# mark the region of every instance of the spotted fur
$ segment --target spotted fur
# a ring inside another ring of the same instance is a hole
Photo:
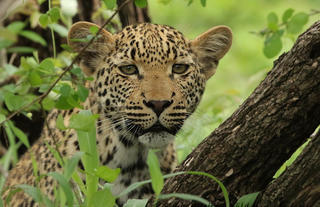
[[[174,137],[190,114],[194,111],[200,100],[205,88],[205,83],[215,72],[218,62],[230,48],[232,36],[229,28],[222,26],[213,28],[191,41],[187,40],[180,32],[168,26],[151,24],[140,24],[126,27],[120,33],[112,35],[104,29],[81,57],[80,66],[87,75],[94,77],[94,81],[89,83],[90,95],[84,106],[100,116],[97,125],[97,145],[99,152],[100,164],[115,168],[121,168],[121,174],[115,182],[113,193],[117,195],[132,183],[144,180],[149,178],[146,162],[146,157],[149,149],[159,149],[158,154],[162,171],[166,173],[171,172],[176,165],[176,158],[174,144]],[[50,151],[49,146],[56,147],[64,157],[71,157],[80,148],[74,130],[60,131],[56,128],[56,120],[59,114],[63,115],[66,125],[71,114],[78,113],[77,109],[69,111],[52,111],[48,117],[48,127],[44,128],[41,139],[22,158],[11,171],[7,180],[3,198],[7,198],[9,190],[17,184],[27,184],[39,187],[50,199],[54,199],[54,189],[56,184],[51,177],[43,177],[39,182],[34,179],[31,155],[38,164],[39,173],[43,174],[53,171],[62,172],[61,167]],[[86,44],[73,39],[86,38],[91,27],[96,25],[85,22],[80,22],[73,25],[69,33],[68,39],[70,46],[76,51],[80,51]],[[11,198],[10,207],[28,207],[39,206],[29,197],[20,191]],[[120,198],[117,202],[121,205],[129,198],[144,198],[152,194],[151,186],[144,186]],[[124,67],[136,69],[132,75],[120,69]],[[183,67],[182,73],[177,73],[172,69],[176,67]],[[83,168],[81,162],[79,167]]]

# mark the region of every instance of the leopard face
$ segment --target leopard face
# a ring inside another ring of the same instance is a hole
[[[113,35],[103,29],[98,37],[82,56],[81,66],[87,74],[95,78],[92,89],[96,96],[100,115],[110,120],[121,136],[125,137],[126,141],[132,143],[139,142],[150,148],[158,148],[165,147],[174,137],[190,114],[194,111],[200,100],[205,88],[206,81],[214,74],[219,61],[230,48],[232,36],[230,29],[223,26],[213,28],[192,41],[187,40],[180,32],[168,26],[151,24],[140,24],[127,27],[117,34]],[[73,39],[86,38],[90,33],[90,27],[98,27],[93,24],[85,22],[79,22],[72,27],[69,33],[69,44],[78,52],[84,47],[85,43],[72,41]]]

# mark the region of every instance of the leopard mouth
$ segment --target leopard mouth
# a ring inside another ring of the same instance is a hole
[[[182,126],[180,124],[178,127],[178,125],[171,128],[170,129],[165,127],[164,127],[159,121],[150,127],[146,129],[141,128],[140,126],[131,124],[131,130],[130,130],[134,135],[138,137],[143,135],[147,133],[154,133],[165,132],[175,136]]]
[[[142,134],[148,133],[151,132],[166,132],[173,135],[177,135],[176,134],[181,127],[177,128],[179,127],[169,128],[171,129],[164,127],[159,121],[154,124],[154,125],[147,129],[143,130],[142,129]]]

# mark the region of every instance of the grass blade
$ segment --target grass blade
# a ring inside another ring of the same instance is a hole
[[[168,199],[174,197],[180,198],[184,200],[193,200],[201,203],[207,206],[214,207],[210,202],[205,199],[200,197],[201,196],[190,195],[192,194],[177,193],[173,193],[171,194],[163,194],[159,195],[158,199]]]

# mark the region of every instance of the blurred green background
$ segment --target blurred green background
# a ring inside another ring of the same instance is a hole
[[[182,161],[191,151],[200,142],[222,122],[232,114],[238,107],[250,94],[265,76],[268,71],[272,68],[273,61],[278,58],[269,59],[264,56],[263,51],[264,38],[250,32],[258,32],[267,27],[267,15],[271,12],[275,12],[280,18],[286,9],[291,8],[298,12],[310,13],[312,9],[316,9],[320,8],[320,0],[243,0],[239,1],[233,0],[207,0],[207,7],[202,7],[199,0],[194,0],[192,4],[188,6],[188,1],[180,0],[149,0],[149,10],[153,23],[166,24],[176,28],[185,34],[189,39],[193,39],[198,35],[212,27],[218,25],[228,25],[232,30],[234,35],[233,44],[229,53],[221,60],[216,74],[208,81],[206,90],[201,103],[194,115],[189,119],[179,134],[177,144],[179,160]],[[283,49],[281,53],[289,50],[295,41],[289,38],[283,38]],[[310,17],[309,22],[304,28],[305,29],[320,18],[319,14]]]

